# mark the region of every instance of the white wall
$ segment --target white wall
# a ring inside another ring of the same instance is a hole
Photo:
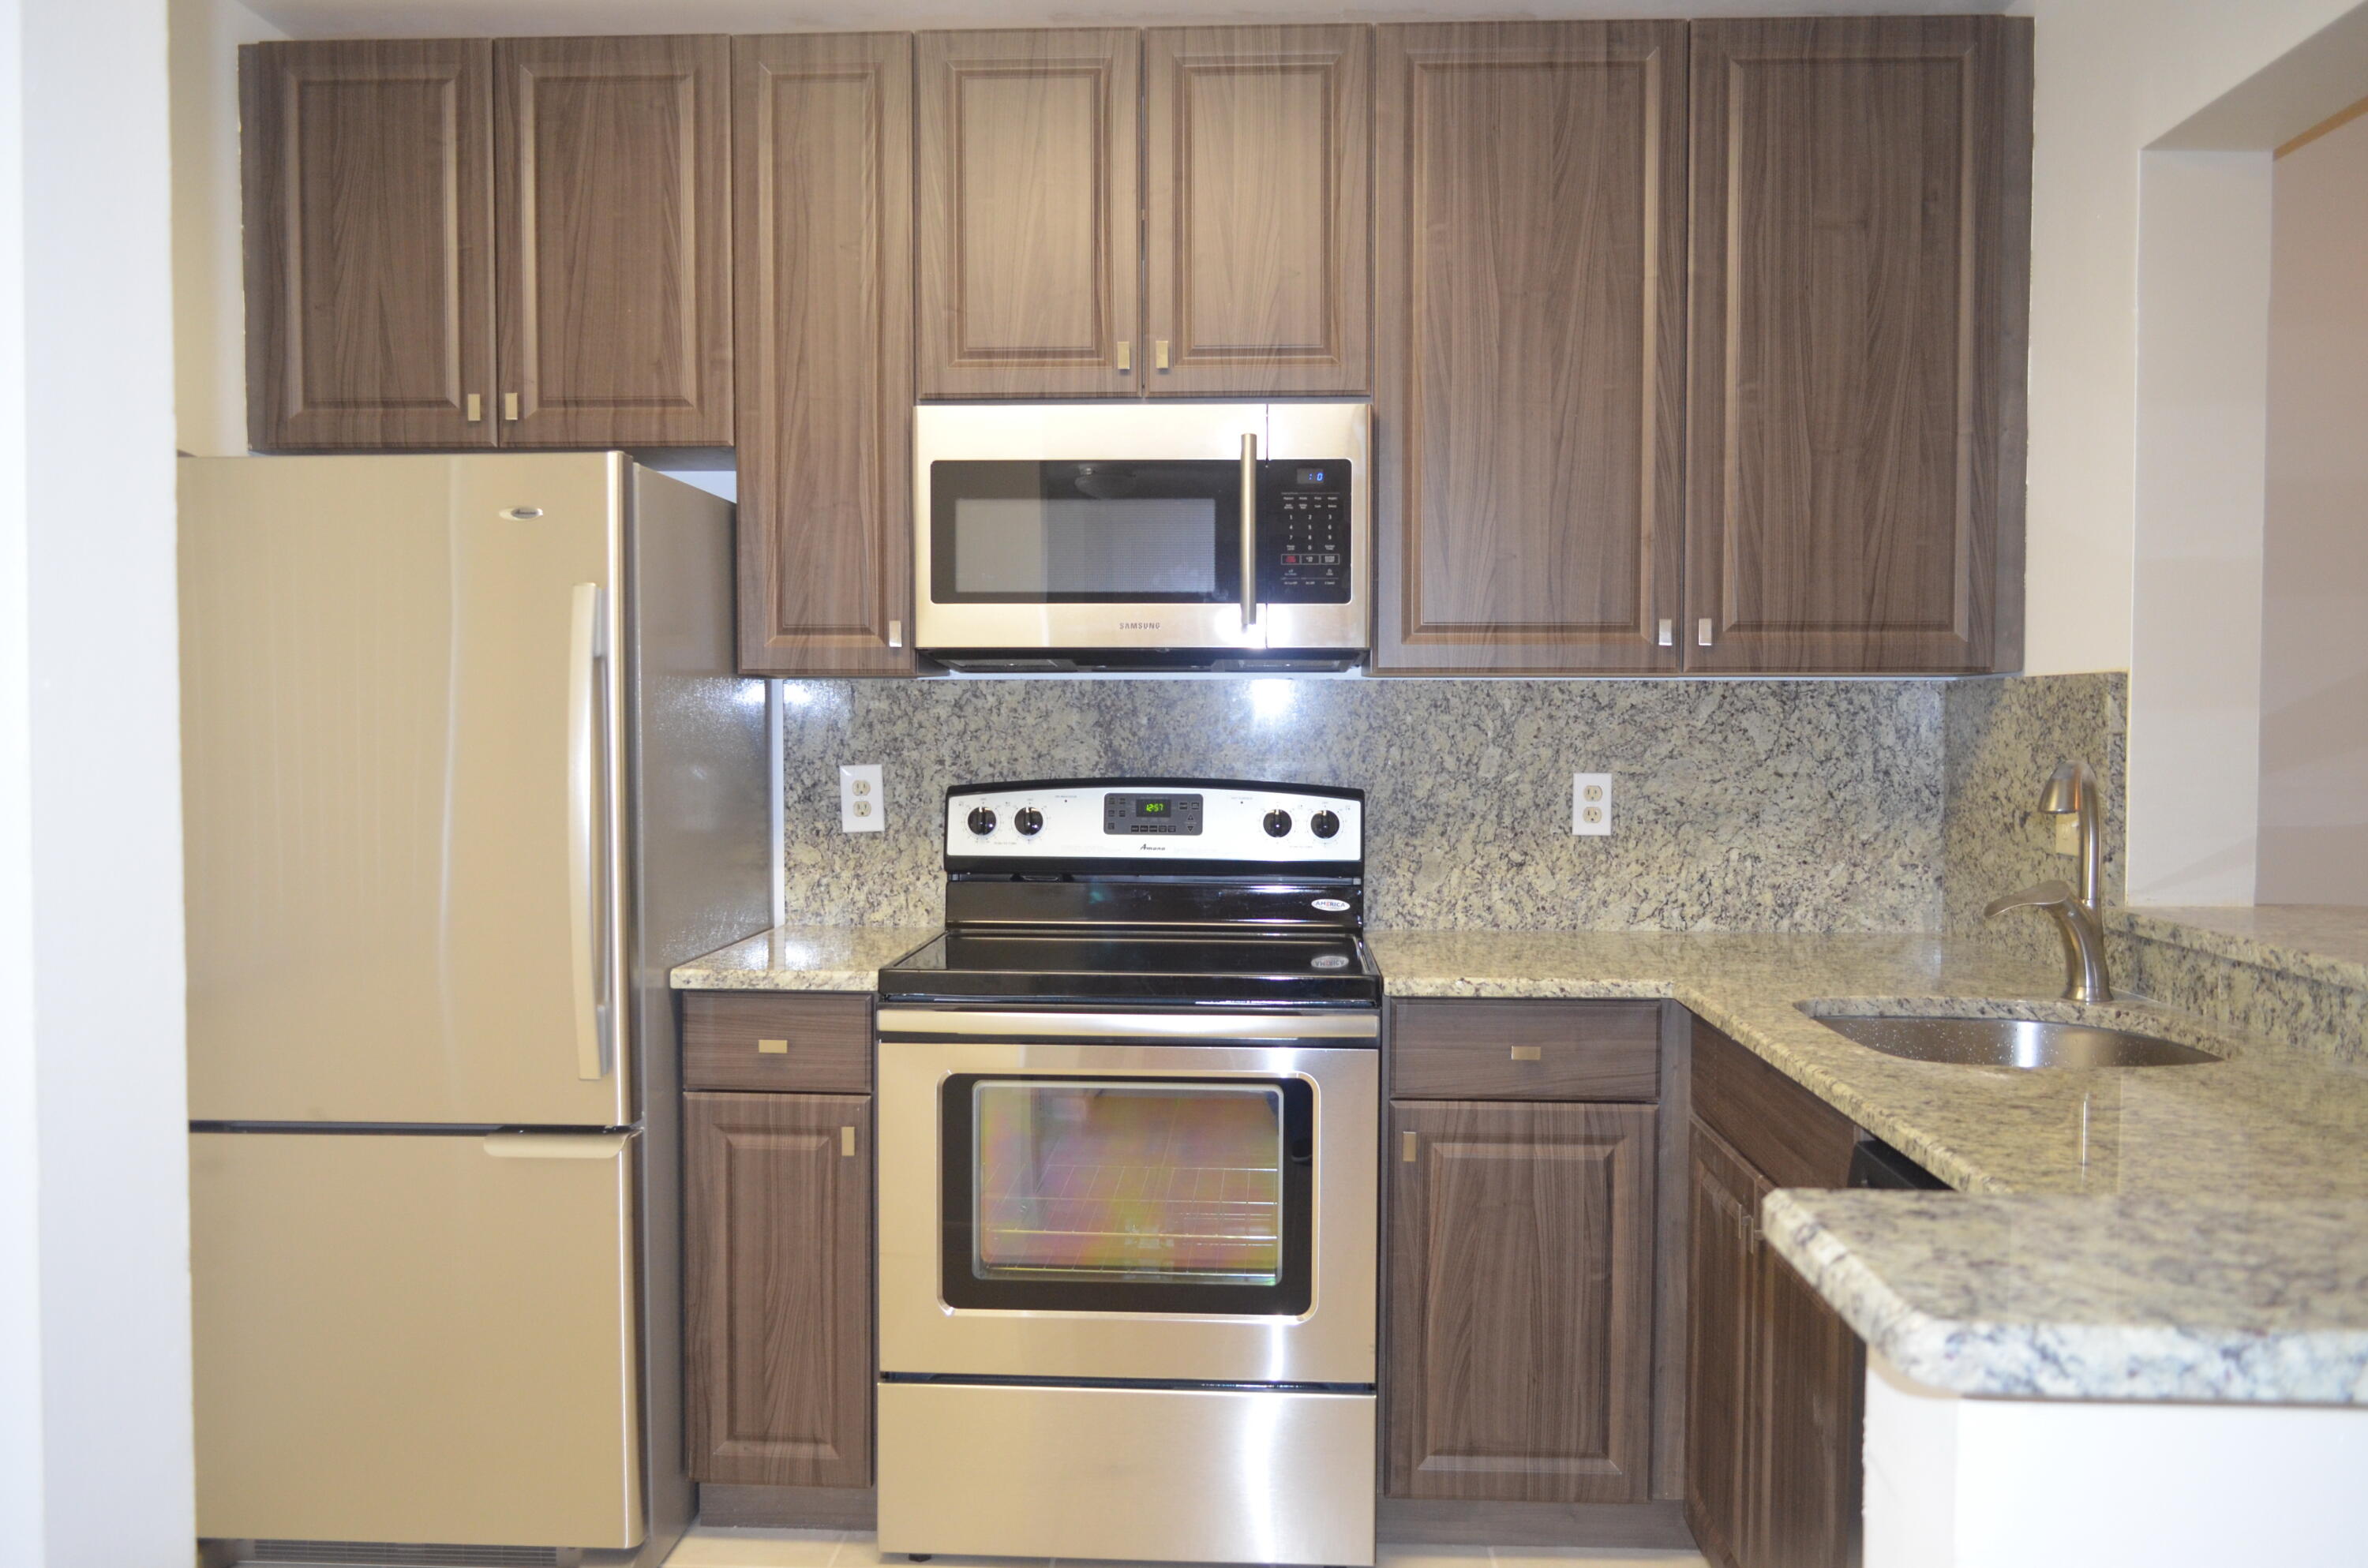
[[[172,235],[177,442],[180,449],[194,455],[241,455],[247,450],[245,404],[243,275],[237,46],[286,36],[236,0],[169,0],[173,206]]]
[[[169,252],[165,0],[0,0],[0,1515],[10,1561],[63,1568],[186,1568],[192,1549]]]
[[[2368,905],[2368,118],[2361,118],[2281,157],[2274,165],[2261,682],[2260,834],[2258,901]]]

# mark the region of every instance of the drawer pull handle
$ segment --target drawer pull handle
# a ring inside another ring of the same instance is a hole
[[[757,1051],[762,1054],[788,1054],[789,1043],[786,1040],[771,1039],[759,1039],[757,1043]]]
[[[1542,1060],[1542,1047],[1535,1045],[1515,1045],[1510,1048],[1510,1059],[1515,1061],[1533,1062]]]
[[[850,1125],[840,1128],[840,1151],[842,1157],[853,1157],[856,1153],[856,1128]]]
[[[1416,1163],[1417,1155],[1417,1148],[1418,1135],[1413,1131],[1402,1132],[1402,1147],[1401,1157],[1402,1163]]]

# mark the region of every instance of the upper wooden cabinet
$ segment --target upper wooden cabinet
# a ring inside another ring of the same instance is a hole
[[[735,187],[739,416],[738,628],[742,669],[752,674],[894,675],[910,673],[911,535],[910,419],[913,400],[912,118],[913,40],[906,34],[816,34],[734,40]]]
[[[259,43],[242,50],[250,443],[264,450],[726,444],[732,441],[726,48],[721,39],[626,39]]]
[[[241,51],[249,440],[258,449],[460,448],[494,445],[492,45],[484,40],[393,42],[293,42],[248,46]]]
[[[1379,29],[1376,413],[1384,454],[1376,489],[1377,617],[1373,667],[1388,673],[1543,673],[1677,670],[1681,653],[1658,635],[1680,612],[1683,432],[1686,24],[1679,22],[1388,26]]]
[[[496,46],[499,389],[504,399],[502,441],[505,446],[729,445],[733,439],[728,41],[720,37],[507,40]]]
[[[922,397],[1121,395],[1136,391],[1139,328],[1139,129],[1140,35],[1133,30],[923,32],[917,42],[917,169],[919,202],[918,391]]]
[[[1143,382],[1150,396],[1360,392],[1368,388],[1372,34],[1369,28],[1349,26],[1156,29],[1145,33],[1145,327],[1151,359]]]
[[[1954,672],[2016,667],[2021,656],[2023,368],[2026,346],[2032,26],[2024,17],[1941,17],[1694,23],[1693,28],[1691,438],[1687,572],[1688,667],[1706,670]]]

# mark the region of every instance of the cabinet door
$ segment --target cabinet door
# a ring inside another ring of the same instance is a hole
[[[1152,350],[1144,382],[1150,396],[1360,392],[1369,390],[1372,30],[1361,26],[1153,29],[1145,34],[1145,335]]]
[[[1577,1503],[1641,1502],[1647,1496],[1656,1109],[1645,1106],[1408,1101],[1392,1106],[1392,1210],[1385,1253],[1388,1306],[1386,1492],[1400,1497]]]
[[[1391,26],[1379,29],[1376,410],[1384,454],[1377,487],[1377,671],[1539,673],[1676,669],[1679,651],[1659,645],[1660,624],[1680,613],[1686,26],[1683,22]]]
[[[718,1483],[856,1487],[871,1483],[872,1423],[871,1101],[868,1096],[692,1094],[684,1096],[687,1452],[693,1479]]]
[[[1757,1214],[1769,1187],[1734,1151],[1697,1119],[1691,1124],[1691,1165],[1686,1467],[1688,1523],[1703,1552],[1720,1568],[1757,1563],[1758,1496],[1751,1471],[1759,1450],[1760,1415],[1751,1348],[1758,1296],[1756,1285]]]
[[[494,445],[491,43],[484,40],[384,42],[287,42],[249,45],[241,51],[249,440],[258,450],[450,449]]]
[[[1862,1521],[1864,1346],[1855,1332],[1755,1230],[1755,1337],[1759,1464],[1755,1467],[1763,1509],[1751,1561],[1755,1568],[1832,1568],[1859,1562]]]
[[[816,34],[734,40],[736,317],[739,415],[738,619],[742,669],[749,674],[904,675],[913,667],[903,628],[910,619],[912,335],[911,39],[906,35]]]
[[[924,33],[918,35],[919,392],[922,397],[1134,395],[1139,385],[1139,129],[1140,35],[1131,29]]]
[[[1693,195],[1687,613],[1688,667],[1707,670],[1978,672],[2019,665],[2031,62],[2029,21],[1992,16],[1703,22],[1693,27]]]
[[[497,45],[496,209],[499,226],[499,361],[503,445],[529,447],[725,446],[732,442],[729,51],[723,37],[512,39]]]

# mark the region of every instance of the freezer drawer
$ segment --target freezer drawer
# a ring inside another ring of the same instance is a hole
[[[200,1537],[624,1548],[643,1539],[631,1195],[638,1134],[525,1133],[473,1136],[195,1132],[190,1139],[198,1525]]]
[[[1264,1564],[1371,1564],[1374,1560],[1375,1397],[1372,1394],[1286,1390],[883,1382],[879,1389],[878,1547],[883,1552]]]

